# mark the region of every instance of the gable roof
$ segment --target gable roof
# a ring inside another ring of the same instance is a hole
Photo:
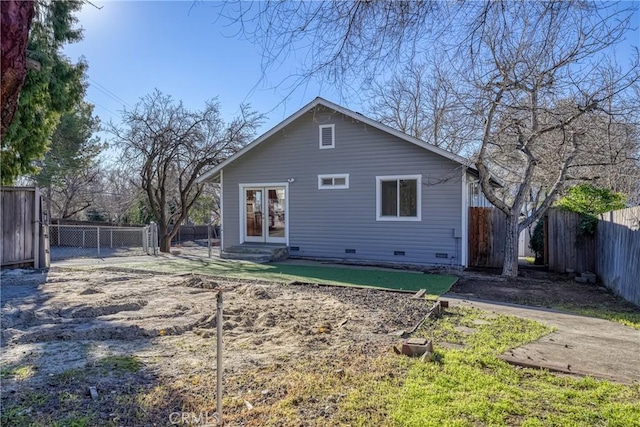
[[[477,173],[476,169],[468,159],[411,136],[405,133],[392,128],[375,120],[319,97],[317,97],[309,103],[243,148],[213,168],[207,171],[197,178],[196,182],[200,183],[214,177],[224,168],[248,152],[306,113],[318,106],[322,106],[340,113],[346,116],[392,135],[400,139],[418,146],[467,167]]]

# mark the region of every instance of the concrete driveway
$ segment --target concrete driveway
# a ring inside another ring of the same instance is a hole
[[[445,294],[442,298],[449,301],[452,306],[471,307],[498,314],[511,315],[533,320],[547,325],[557,327],[556,331],[538,340],[505,353],[502,358],[510,362],[524,366],[541,367],[560,372],[582,375],[624,383],[640,383],[640,331],[608,320],[563,313],[558,311],[511,304],[469,299]]]

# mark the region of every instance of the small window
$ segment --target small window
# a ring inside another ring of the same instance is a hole
[[[381,221],[421,221],[421,175],[408,175],[406,176],[382,176],[376,177],[377,182],[376,195],[376,220]]]
[[[349,189],[349,174],[336,174],[334,175],[318,175],[318,189]]]
[[[335,148],[335,124],[330,124],[328,125],[319,125],[319,148],[322,149]]]

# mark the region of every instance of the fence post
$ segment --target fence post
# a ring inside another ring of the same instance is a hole
[[[157,257],[157,241],[158,243],[157,227],[156,223],[152,221],[150,224],[151,232],[151,241],[153,248],[153,255]]]
[[[210,258],[212,257],[211,232],[211,223],[209,223],[207,227],[208,236],[207,240],[208,244],[208,257]]]
[[[97,249],[98,257],[100,257],[100,228],[98,225],[97,230]]]
[[[110,247],[112,250],[113,246],[113,228],[110,228]]]
[[[148,255],[148,229],[147,227],[143,227],[141,231],[142,247],[144,252]]]
[[[39,187],[35,187],[34,196],[34,212],[33,216],[34,220],[33,231],[33,248],[34,268],[37,269],[41,268],[42,264],[42,260],[40,258],[40,239],[41,229],[42,225],[40,219],[40,194]]]
[[[216,389],[216,411],[219,418],[218,421],[222,425],[222,408],[223,378],[223,342],[222,338],[223,330],[223,299],[222,290],[220,289],[217,295],[217,311],[216,316],[217,330],[216,369],[217,378]]]
[[[86,231],[83,227],[82,233],[83,237],[83,241],[82,246],[83,248],[86,247]]]

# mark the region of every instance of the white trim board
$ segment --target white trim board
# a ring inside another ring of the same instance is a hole
[[[223,251],[225,247],[224,244],[224,202],[223,204],[224,198],[224,185],[223,172],[221,169],[220,174],[220,228],[219,233],[220,231],[220,250]]]

